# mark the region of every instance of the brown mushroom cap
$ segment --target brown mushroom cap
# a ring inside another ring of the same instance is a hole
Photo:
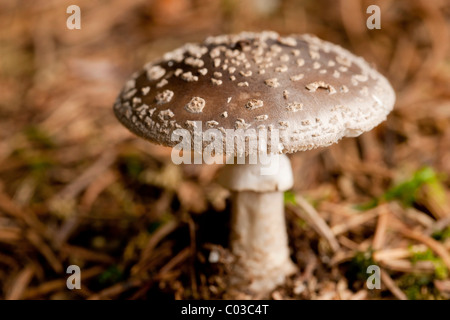
[[[284,133],[279,152],[288,153],[330,145],[345,136],[356,136],[371,129],[386,119],[395,102],[395,94],[388,81],[362,58],[356,56],[339,46],[319,39],[310,35],[292,35],[284,38],[273,32],[252,33],[244,32],[239,34],[210,37],[200,44],[189,44],[166,54],[158,61],[148,64],[127,82],[114,106],[115,113],[120,122],[137,135],[156,143],[174,147],[179,141],[171,141],[171,133],[180,127],[193,131],[193,121],[201,121],[203,130],[210,128],[225,129],[280,129]]]

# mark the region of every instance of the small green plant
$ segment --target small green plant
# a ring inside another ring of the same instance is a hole
[[[157,230],[168,222],[172,220],[173,220],[173,215],[170,213],[166,212],[157,220],[150,223],[147,228],[147,232],[151,234]]]
[[[297,205],[297,203],[295,197],[295,193],[294,193],[291,191],[287,191],[285,192],[284,193],[284,203],[286,204],[290,204]]]
[[[409,300],[426,300],[435,297],[437,293],[434,288],[433,279],[433,275],[425,274],[405,274],[399,278],[399,287],[404,291],[406,295]]]
[[[401,202],[404,206],[409,207],[413,205],[417,198],[418,194],[423,186],[426,186],[431,189],[432,193],[438,195],[438,198],[445,197],[445,192],[441,182],[443,177],[435,172],[433,168],[429,167],[423,167],[415,172],[411,178],[390,188],[380,198],[373,199],[368,202],[355,206],[359,210],[367,210],[376,207],[379,203],[397,200]]]
[[[123,278],[123,273],[119,268],[117,265],[112,265],[102,273],[98,276],[98,280],[99,284],[104,285],[111,285],[116,283],[122,280]]]
[[[433,238],[438,241],[445,241],[445,240],[450,238],[450,227],[448,227],[442,230],[435,231],[432,235]]]
[[[31,126],[27,126],[24,130],[24,133],[30,143],[34,144],[36,146],[41,148],[45,148],[49,149],[55,147],[55,144],[51,137],[43,130],[37,126],[29,125]]]
[[[123,157],[125,171],[126,171],[127,176],[133,179],[137,180],[140,174],[143,172],[144,168],[143,162],[141,158],[137,155],[131,154],[132,155],[127,155]]]
[[[412,255],[410,259],[413,264],[417,263],[419,261],[431,261],[433,264],[435,268],[435,277],[439,279],[446,279],[448,276],[448,270],[441,258],[435,255],[433,251],[430,249],[425,250],[427,251],[416,251],[412,252]]]
[[[370,247],[370,249],[364,252],[358,252],[355,254],[350,262],[349,268],[347,272],[347,278],[354,280],[365,281],[368,275],[367,272],[368,267],[372,265],[376,265],[376,264],[373,258],[373,251]]]

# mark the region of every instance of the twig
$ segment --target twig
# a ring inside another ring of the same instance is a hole
[[[131,273],[136,274],[142,271],[147,262],[150,258],[153,250],[161,240],[171,233],[179,226],[179,222],[177,220],[173,220],[168,222],[155,231],[148,241],[143,251],[140,259],[138,263],[132,268]]]
[[[343,223],[335,225],[331,229],[334,235],[336,236],[346,232],[371,220],[372,220],[378,216],[380,207],[379,207],[372,209],[360,214],[354,216],[347,221]]]
[[[381,270],[380,274],[381,276],[381,280],[391,292],[397,299],[402,300],[408,300],[405,294],[401,290],[395,283],[386,271],[382,270]]]
[[[288,205],[288,208],[298,216],[303,219],[310,223],[314,230],[326,240],[330,247],[333,252],[337,252],[340,248],[340,246],[335,236],[321,216],[317,212],[303,197],[297,195],[295,198],[299,208],[291,204]]]
[[[374,250],[378,250],[382,248],[384,243],[389,219],[389,212],[384,205],[380,207],[380,212],[374,237],[372,246]]]
[[[16,277],[12,284],[10,292],[6,294],[6,300],[16,300],[20,299],[23,293],[30,282],[32,278],[34,273],[34,269],[32,264],[30,264],[24,268]]]

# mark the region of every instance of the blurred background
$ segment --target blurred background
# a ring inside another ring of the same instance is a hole
[[[0,299],[197,299],[250,298],[246,294],[227,291],[227,275],[234,259],[228,251],[229,217],[228,192],[213,182],[219,165],[173,165],[170,159],[170,149],[154,145],[135,137],[119,124],[112,111],[114,100],[130,75],[149,61],[187,42],[202,41],[206,36],[245,31],[275,30],[281,34],[309,33],[338,44],[363,57],[390,80],[397,93],[395,109],[383,124],[355,139],[345,139],[332,147],[290,155],[295,175],[295,186],[286,196],[286,213],[292,258],[301,271],[269,295],[273,299],[450,299],[450,63],[450,2],[445,0],[340,0],[219,0],[215,1],[197,0],[70,0],[2,0],[0,4]],[[365,284],[369,264],[381,266],[382,289],[369,290]],[[81,30],[68,30],[66,8],[73,3],[81,8]],[[82,284],[81,290],[67,290],[68,265],[81,267]],[[381,10],[381,29],[369,30],[366,25],[368,5],[378,5]],[[326,227],[311,219],[294,197],[301,195],[308,201]]]

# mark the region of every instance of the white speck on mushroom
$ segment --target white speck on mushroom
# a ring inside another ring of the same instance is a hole
[[[275,71],[278,72],[283,73],[281,72],[286,72],[288,69],[289,68],[285,65],[281,65],[281,66],[275,68]]]
[[[187,120],[185,123],[187,127],[193,128],[197,128],[196,121]]]
[[[165,110],[163,110],[159,112],[158,117],[161,121],[163,121],[174,117],[174,113],[169,109]]]
[[[214,66],[215,68],[216,66],[216,68],[220,66],[221,62],[221,59],[220,58],[216,58],[213,60]]]
[[[197,44],[195,44],[189,43],[185,45],[186,51],[191,55],[197,58],[199,58],[207,52],[208,52],[208,48],[204,46],[201,46]]]
[[[157,80],[163,76],[166,72],[166,70],[160,66],[158,65],[154,65],[156,66],[147,66],[146,71],[147,76],[148,80],[152,81]]]
[[[203,109],[205,106],[205,101],[203,98],[199,97],[194,97],[185,105],[185,109],[189,112],[194,113],[201,113]]]
[[[298,75],[294,75],[290,77],[290,80],[293,81],[298,81],[304,78],[304,74],[296,74]]]
[[[284,99],[288,99],[289,94],[288,90],[284,90],[283,93],[283,97]]]
[[[326,83],[323,81],[317,81],[306,85],[306,88],[311,92],[315,92],[317,89],[322,88],[327,89],[330,95],[336,93],[336,92],[335,88],[331,85]]]
[[[286,108],[288,111],[295,112],[299,111],[303,109],[303,104],[298,102],[293,102],[295,103],[289,103],[286,107]]]
[[[254,56],[253,58],[253,62],[254,60],[255,64],[259,65],[264,62],[263,61],[264,59],[262,57],[258,56]]]
[[[213,120],[209,121],[206,122],[206,123],[209,128],[213,128],[213,127],[218,125],[219,123],[217,121]]]
[[[340,70],[338,71],[344,72],[348,71],[348,68],[344,66],[340,66],[338,69]]]
[[[334,117],[330,118],[329,122],[330,124],[334,124],[338,123],[338,119],[337,116],[332,116]]]
[[[258,121],[263,121],[268,119],[268,115],[264,114],[265,115],[259,115],[255,117],[255,120]]]
[[[228,65],[227,64],[223,64],[222,66],[222,70],[224,70],[224,71],[228,69]]]
[[[216,78],[211,78],[211,82],[215,85],[220,85],[222,84],[222,80],[214,79]]]
[[[366,96],[368,96],[369,93],[368,88],[369,87],[365,86],[359,91],[361,95]]]
[[[236,79],[236,78],[233,74],[231,77],[230,75],[230,80],[233,81],[237,80]]]
[[[232,97],[228,97],[227,99],[227,103],[231,103],[230,102],[232,99]]]
[[[297,41],[292,37],[279,37],[278,40],[279,43],[284,45],[293,47],[297,45]]]
[[[323,69],[319,70],[320,75],[321,74],[323,74],[327,73],[327,70],[326,69]]]
[[[157,86],[155,87],[160,88],[168,84],[168,80],[164,79],[163,79],[155,85]]]
[[[240,71],[240,74],[245,77],[248,77],[252,75],[252,71],[248,70],[249,71]]]
[[[248,110],[253,110],[258,108],[263,107],[263,102],[262,100],[252,99],[245,104],[245,108],[250,109]]]
[[[368,80],[368,76],[367,75],[359,74],[355,74],[357,75],[353,75],[352,78],[353,78],[360,82],[364,82]]]
[[[222,73],[220,72],[214,72],[213,76],[214,74],[214,77],[218,78],[222,77]]]
[[[316,50],[314,50],[310,49],[309,52],[310,57],[315,60],[320,59],[320,55],[318,51]]]
[[[328,66],[331,67],[335,66],[335,62],[333,60],[329,60],[328,62]]]
[[[282,48],[279,46],[275,44],[274,44],[270,46],[270,51],[275,52],[273,53],[278,53],[282,51]]]
[[[131,79],[127,81],[124,87],[124,91],[127,92],[135,88],[135,83],[136,83],[135,79]]]
[[[142,93],[143,96],[147,95],[150,91],[150,87],[148,86],[146,87],[144,87],[141,89]]]
[[[305,64],[305,60],[303,59],[297,59],[296,64],[297,62],[297,66],[301,67],[302,66]]]
[[[224,111],[221,115],[222,118],[227,118],[228,116],[228,115],[227,111]]]
[[[170,102],[174,95],[174,92],[170,90],[164,90],[164,91],[157,93],[155,97],[157,104],[164,104]]]
[[[351,62],[348,58],[341,56],[337,55],[339,56],[336,56],[335,60],[340,64],[345,65],[343,66],[349,67],[351,66]]]
[[[184,48],[179,48],[169,52],[165,53],[163,57],[165,61],[168,61],[173,60],[177,62],[181,62],[183,60],[184,56]]]
[[[275,88],[280,86],[280,85],[277,78],[269,78],[271,79],[267,79],[263,82],[270,87],[271,87]]]
[[[280,61],[284,62],[288,62],[289,60],[289,56],[288,54],[284,54],[280,56]]]
[[[249,86],[248,82],[244,81],[246,82],[239,82],[237,85],[240,87],[245,87],[243,86],[248,87]]]
[[[124,112],[126,118],[129,119],[130,119],[133,113],[132,112],[131,108],[129,106],[127,109],[126,107],[125,114]]]
[[[122,97],[124,100],[128,100],[132,98],[137,92],[137,90],[135,89],[133,89],[129,91],[124,93],[123,95],[122,93]]]
[[[207,68],[201,68],[203,69],[199,69],[198,71],[201,75],[205,76],[207,74],[208,70]]]
[[[294,56],[296,57],[300,55],[300,50],[296,49],[294,49],[291,51]]]
[[[261,69],[257,72],[260,74],[265,74],[265,69]]]
[[[198,81],[198,76],[194,76],[191,71],[187,72],[186,72],[181,75],[181,79],[183,79],[185,81],[189,82]]]
[[[266,130],[266,126],[262,124],[261,124],[257,126],[257,129],[260,130]]]
[[[213,48],[210,52],[210,54],[209,54],[212,59],[216,58],[220,56],[220,47],[217,47]]]
[[[334,70],[333,75],[333,77],[338,78],[340,77],[340,72],[336,70]]]
[[[250,125],[251,124],[247,124],[244,119],[240,118],[238,118],[235,122],[235,129],[247,129]]]
[[[148,110],[150,117],[154,115],[153,114],[156,110],[156,108],[151,108],[153,109]]]
[[[204,61],[201,59],[196,58],[192,57],[187,57],[184,61],[185,64],[188,65],[195,67],[200,68],[204,66]]]
[[[316,62],[313,63],[313,69],[318,69],[322,66],[321,65],[320,63],[316,61]]]
[[[132,100],[133,106],[135,106],[141,103],[142,101],[142,99],[138,97],[134,97]]]
[[[236,69],[235,67],[229,67],[228,70],[230,74],[234,73]]]
[[[136,109],[136,110],[138,113],[139,118],[142,120],[146,115],[146,113],[149,108],[149,106],[145,104],[143,104],[137,108]]]
[[[177,77],[183,73],[183,70],[181,68],[177,68],[174,73],[176,77]]]
[[[340,88],[340,92],[345,93],[347,93],[349,90],[347,86],[346,85],[342,85]]]

